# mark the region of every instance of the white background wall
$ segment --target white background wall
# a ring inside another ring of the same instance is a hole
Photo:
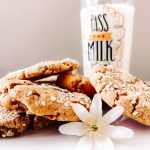
[[[41,61],[50,60],[61,59],[67,57],[71,57],[76,59],[82,63],[81,43],[80,28],[80,17],[79,13],[80,7],[80,0],[0,0],[0,77],[6,73]],[[136,0],[136,13],[134,35],[133,50],[131,68],[131,72],[140,77],[146,80],[150,80],[150,26],[150,1],[146,0]]]

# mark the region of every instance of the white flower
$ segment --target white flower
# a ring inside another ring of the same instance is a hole
[[[110,125],[112,123],[117,119],[123,114],[124,110],[122,106],[118,106],[114,108],[102,116],[102,102],[99,94],[96,94],[93,99],[89,112],[88,111],[85,107],[79,104],[77,104],[73,105],[73,109],[76,114],[80,119],[83,122],[73,122],[62,125],[59,127],[59,131],[63,134],[70,135],[83,136],[80,140],[76,148],[76,150],[90,150],[95,146],[103,148],[107,150],[114,150],[115,148],[113,143],[112,142],[111,138],[114,139],[123,139],[127,138],[128,139],[133,137],[134,136],[134,132],[132,130],[125,127],[120,126],[116,126]]]

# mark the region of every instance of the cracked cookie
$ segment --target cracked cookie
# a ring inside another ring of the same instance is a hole
[[[145,125],[150,126],[150,86],[141,80],[132,75],[128,73],[125,73],[118,69],[114,67],[110,66],[104,67],[106,66],[97,65],[99,66],[94,67],[93,71],[90,77],[90,80],[92,84],[95,88],[98,94],[99,93],[100,93],[102,98],[109,106],[113,107],[118,105],[122,105],[125,109],[124,115],[128,117]]]
[[[17,85],[13,87],[15,88],[10,89],[8,93],[1,94],[0,97],[0,104],[6,108],[11,110],[15,110],[19,112],[26,112],[27,114],[40,116],[44,116],[49,119],[51,120],[66,121],[78,121],[79,119],[73,111],[71,106],[75,103],[79,103],[86,107],[88,109],[89,109],[91,102],[90,98],[83,94],[74,92],[73,93],[55,86],[47,85],[41,84],[43,85]]]

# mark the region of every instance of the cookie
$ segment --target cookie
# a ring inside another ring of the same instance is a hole
[[[93,96],[96,92],[94,88],[91,84],[88,78],[87,78],[83,76],[75,75],[67,73],[63,74],[60,74],[57,79],[56,84],[60,87],[68,90],[72,92],[76,92],[83,93],[89,96]]]
[[[32,80],[40,78],[47,76],[48,76],[60,73],[73,70],[79,68],[79,63],[77,61],[70,59],[63,59],[65,60],[57,61],[52,61],[42,62],[33,66],[20,70],[19,70],[15,72],[9,73],[5,78],[14,79],[15,78],[22,80]]]
[[[32,128],[33,129],[40,129],[48,126],[54,122],[55,121],[52,121],[43,117],[36,116],[32,117],[30,116],[26,116],[22,114],[20,114],[16,111],[10,111],[5,108],[1,106],[0,107],[0,135],[3,137],[12,137],[20,135],[24,133],[28,128],[30,125]]]
[[[19,135],[25,132],[25,131],[28,127],[30,123],[30,119],[27,117],[23,116],[19,114],[15,111],[10,111],[5,108],[1,106],[0,107],[0,135],[3,137],[11,137]]]
[[[0,99],[0,104],[8,109],[12,110],[16,110],[19,112],[25,112],[28,114],[39,116],[48,116],[48,119],[52,120],[65,121],[78,121],[79,119],[73,111],[71,106],[75,103],[79,103],[86,107],[88,109],[90,106],[91,102],[90,98],[83,94],[74,92],[73,93],[55,86],[47,85],[41,84],[43,85],[20,85],[16,86],[7,93],[1,94]]]
[[[150,86],[141,80],[132,75],[128,73],[125,73],[117,68],[110,66],[105,67],[100,65],[94,67],[93,71],[90,77],[90,80],[92,84],[95,88],[98,94],[99,93],[100,93],[102,98],[109,106],[113,107],[118,105],[122,105],[125,109],[124,115],[145,125],[150,126]]]

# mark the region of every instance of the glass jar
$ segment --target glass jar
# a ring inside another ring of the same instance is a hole
[[[132,36],[134,19],[134,15],[135,9],[134,10],[133,0],[81,0],[81,6],[82,4],[81,13],[81,25],[82,37],[83,59],[84,76],[89,76],[91,70],[94,65],[100,64],[105,66],[110,65],[112,65],[122,69],[127,72],[129,72],[130,64],[130,59],[132,43]]]

